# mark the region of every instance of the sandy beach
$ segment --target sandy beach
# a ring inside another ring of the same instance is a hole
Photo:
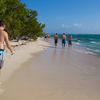
[[[32,54],[34,54],[42,51],[46,49],[48,47],[42,47],[41,44],[45,44],[43,45],[48,46],[48,43],[39,38],[37,41],[31,42],[32,41],[28,42],[30,41],[22,42],[24,41],[15,42],[11,42],[12,46],[13,46],[16,53],[13,55],[12,56],[8,50],[5,51],[4,60],[5,60],[4,65],[0,73],[0,83],[2,83],[9,79],[10,76],[13,75],[14,72],[20,68],[23,67],[22,64],[30,60],[30,59],[35,57],[36,56]]]
[[[100,100],[100,57],[95,56],[83,53],[84,52],[79,52],[79,49],[74,47],[70,48],[61,48],[61,46],[56,47],[55,49],[52,42],[49,46],[48,43],[42,40],[38,40],[37,42],[28,43],[28,45],[16,48],[16,54],[12,56],[8,55],[7,59],[6,57],[5,67],[2,69],[0,77],[1,84],[0,87],[0,100]]]

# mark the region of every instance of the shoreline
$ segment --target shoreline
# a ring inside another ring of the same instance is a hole
[[[75,48],[73,49],[77,51],[75,52],[80,52],[81,53],[95,56],[100,57],[100,53],[97,53],[90,50],[85,46],[80,45],[82,44],[77,44],[77,42],[73,41],[72,42],[72,48]],[[65,48],[70,48],[68,46],[68,41],[66,41],[66,45],[67,45]],[[63,45],[61,43],[61,39],[59,39],[58,44]],[[53,39],[52,37],[50,41],[53,41],[55,40]],[[62,48],[61,45],[60,48]],[[60,42],[59,43],[59,41],[60,41]],[[54,42],[52,42],[52,43],[53,43]]]

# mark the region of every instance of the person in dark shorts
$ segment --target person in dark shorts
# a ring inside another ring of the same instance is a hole
[[[63,33],[62,38],[62,47],[65,47],[66,41],[66,37],[65,33]]]
[[[58,35],[57,32],[54,36],[54,39],[55,47],[57,47],[58,39]]]
[[[47,32],[44,36],[44,39],[47,39],[48,35]]]
[[[69,47],[72,46],[72,35],[69,35],[68,38],[68,45]]]

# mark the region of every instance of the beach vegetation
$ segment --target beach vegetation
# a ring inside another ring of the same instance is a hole
[[[5,22],[6,26],[6,30],[8,33],[10,37],[10,39],[15,39],[19,40],[20,38],[24,36],[24,37],[28,37],[32,39],[37,39],[37,38],[42,36],[44,34],[43,29],[45,28],[45,24],[40,23],[37,18],[38,14],[36,10],[28,9],[25,4],[24,4],[19,0],[0,0],[0,20],[3,20]]]

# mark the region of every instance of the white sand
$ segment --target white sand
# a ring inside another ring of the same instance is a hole
[[[14,72],[21,67],[25,67],[21,65],[26,62],[31,58],[33,58],[33,54],[34,54],[41,51],[45,50],[47,47],[40,46],[42,45],[40,44],[47,46],[48,46],[48,43],[39,38],[36,42],[30,42],[25,44],[27,45],[22,45],[21,46],[22,42],[18,43],[16,42],[12,42],[13,47],[14,46],[19,46],[15,48],[15,52],[17,52],[13,55],[10,55],[10,52],[5,52],[5,62],[3,67],[0,73],[0,83],[2,83],[7,80],[8,80],[11,75],[13,75]]]

